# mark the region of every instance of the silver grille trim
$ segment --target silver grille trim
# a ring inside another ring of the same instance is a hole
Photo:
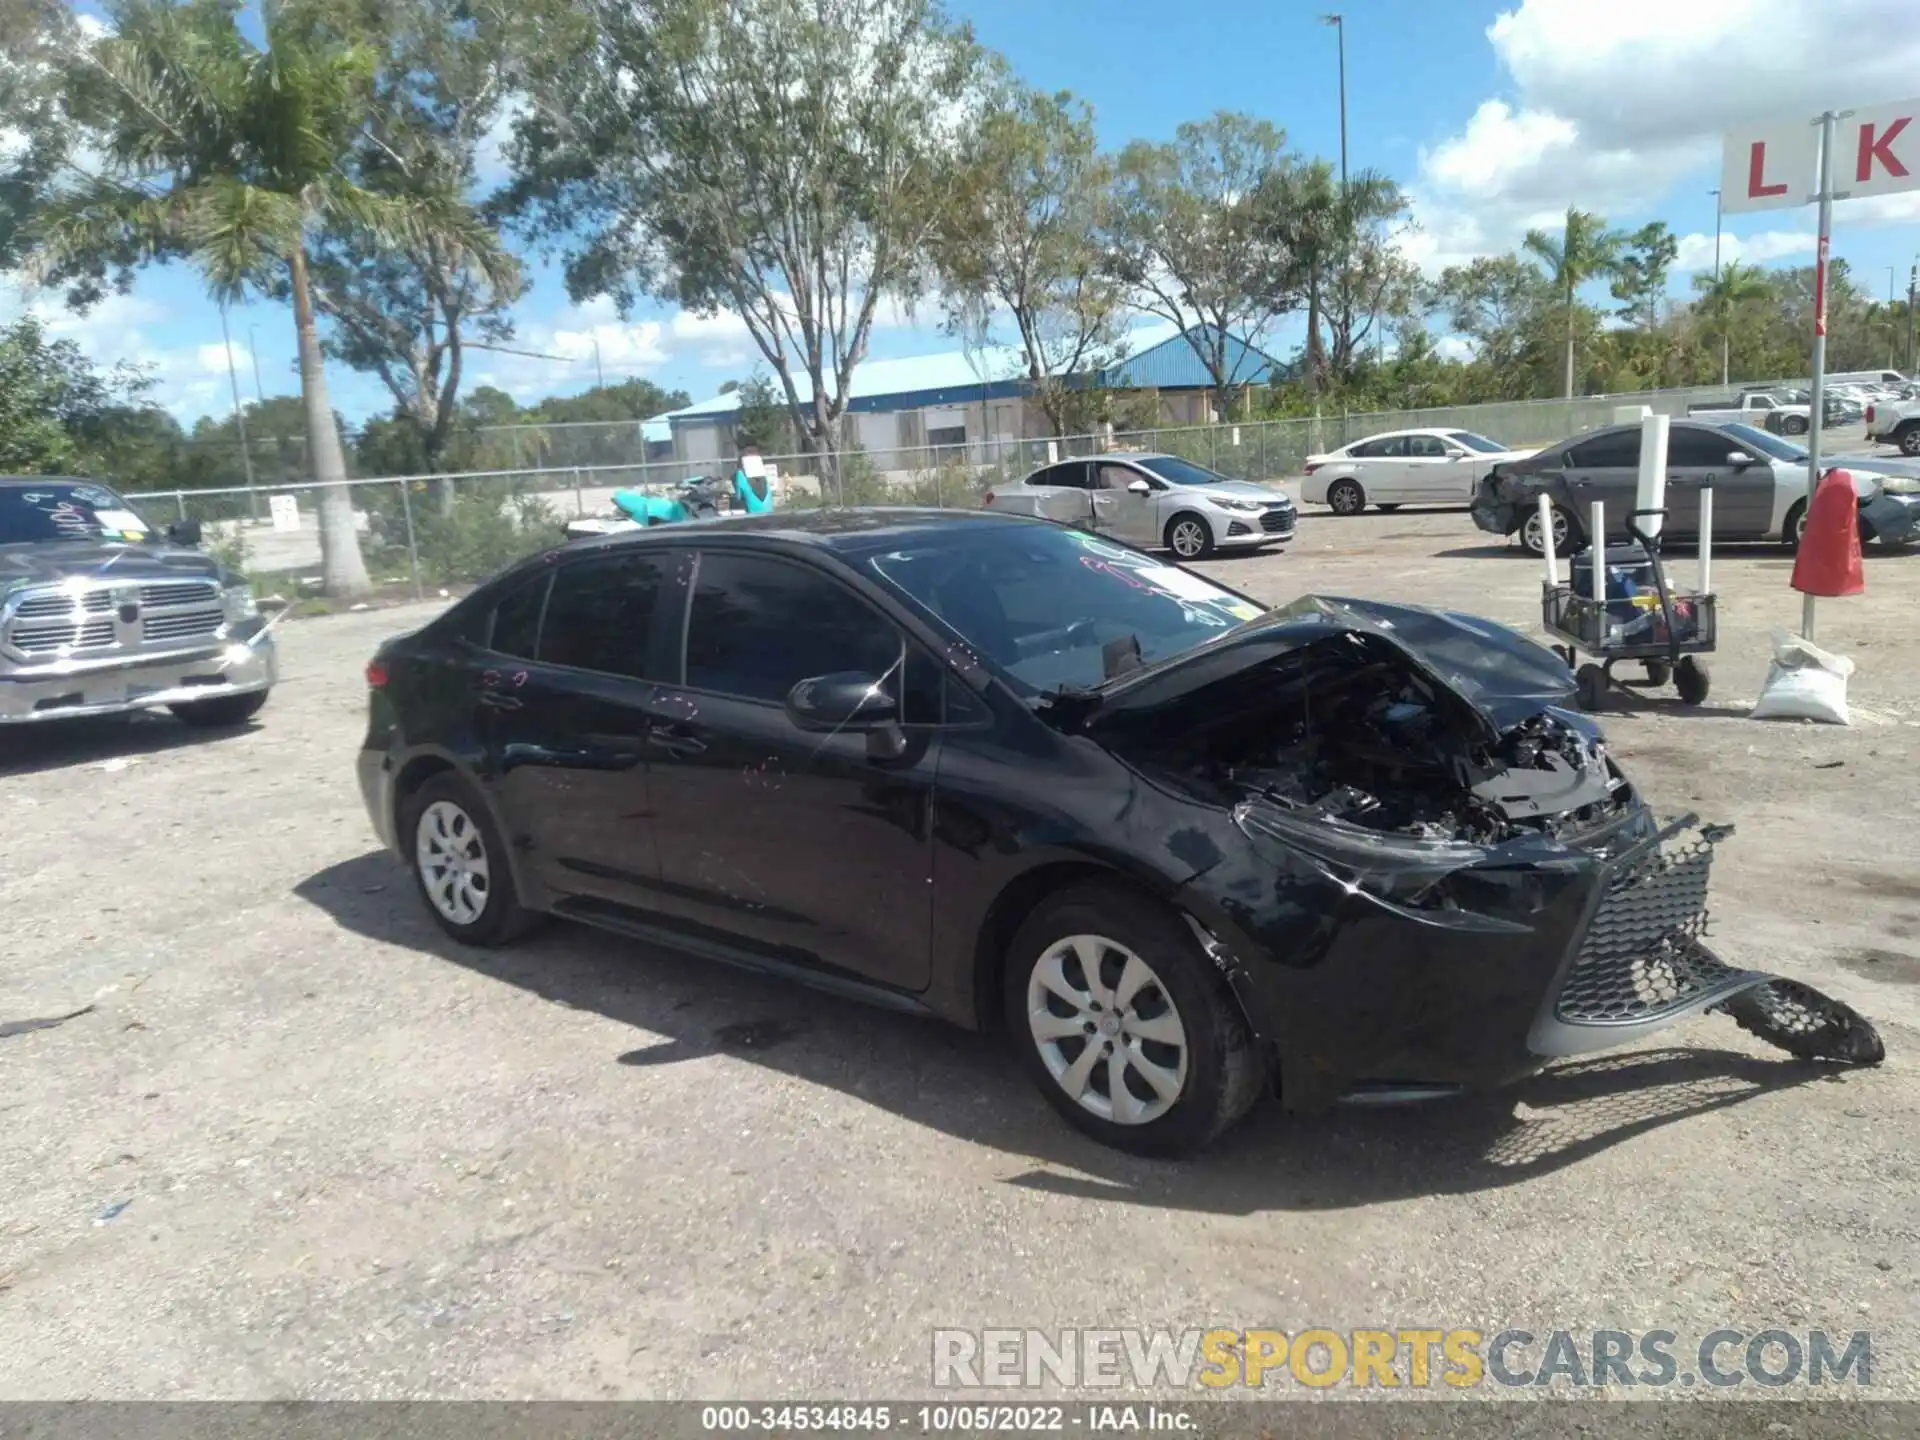
[[[35,587],[14,593],[0,604],[0,655],[22,664],[43,664],[71,656],[94,661],[119,655],[135,660],[203,646],[223,634],[226,622],[221,590],[216,580],[118,581],[109,573],[94,579]]]

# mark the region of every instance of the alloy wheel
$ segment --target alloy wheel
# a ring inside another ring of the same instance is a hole
[[[1178,1102],[1187,1078],[1190,1049],[1187,1034],[1169,991],[1151,966],[1136,953],[1104,936],[1083,934],[1064,937],[1049,947],[1035,963],[1027,989],[1028,1029],[1046,1069],[1065,1094],[1088,1113],[1119,1125],[1144,1125],[1162,1117]]]
[[[1207,539],[1202,522],[1192,519],[1182,519],[1173,525],[1170,532],[1170,541],[1172,550],[1183,559],[1197,558],[1204,551]]]
[[[1523,529],[1523,545],[1534,554],[1545,554],[1538,510],[1529,513]],[[1564,554],[1568,545],[1569,527],[1568,516],[1556,506],[1551,511],[1551,523],[1553,543],[1557,555]]]
[[[1337,482],[1330,490],[1327,497],[1329,506],[1335,513],[1343,516],[1359,514],[1364,508],[1364,497],[1358,486],[1348,482]]]
[[[467,926],[477,923],[486,909],[490,893],[490,866],[480,828],[466,811],[451,801],[437,800],[422,811],[416,827],[416,858],[423,887],[434,908],[452,924]]]

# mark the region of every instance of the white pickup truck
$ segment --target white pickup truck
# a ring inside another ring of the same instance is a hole
[[[1903,455],[1920,457],[1920,398],[1904,400],[1878,400],[1866,408],[1864,416],[1869,441],[1897,445]]]
[[[1811,409],[1810,404],[1789,402],[1769,392],[1748,390],[1737,397],[1689,405],[1687,418],[1708,423],[1746,423],[1787,435],[1803,435],[1809,428]]]

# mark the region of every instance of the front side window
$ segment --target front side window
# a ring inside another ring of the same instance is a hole
[[[1630,429],[1599,436],[1574,446],[1568,454],[1567,467],[1577,469],[1629,468],[1638,466],[1641,432],[1638,426]]]
[[[1729,453],[1737,447],[1729,438],[1714,431],[1694,427],[1676,426],[1670,432],[1668,460],[1669,466],[1692,468],[1717,467],[1725,464]]]
[[[874,677],[896,673],[902,657],[902,636],[887,620],[848,589],[808,566],[778,558],[707,550],[700,557],[686,630],[684,684],[744,699],[781,703],[800,680],[852,671]]]
[[[1109,491],[1126,491],[1134,482],[1145,478],[1129,467],[1120,465],[1106,464],[1098,468],[1098,488]]]
[[[623,556],[570,564],[555,574],[541,627],[538,658],[542,663],[644,680],[652,623],[664,582],[662,564],[653,557]]]
[[[1408,455],[1413,458],[1444,458],[1447,452],[1445,444],[1439,437],[1427,435],[1407,437]]]

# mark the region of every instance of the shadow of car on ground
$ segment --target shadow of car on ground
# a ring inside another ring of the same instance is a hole
[[[37,722],[0,728],[0,778],[158,754],[186,746],[211,745],[252,732],[260,723],[251,721],[224,727],[190,725],[164,713],[140,712],[129,714]]]
[[[1006,1183],[1055,1193],[1216,1214],[1335,1210],[1413,1197],[1497,1189],[1563,1168],[1647,1132],[1791,1087],[1842,1080],[1824,1067],[1715,1049],[1659,1048],[1564,1062],[1506,1091],[1395,1108],[1343,1108],[1322,1116],[1290,1117],[1268,1102],[1213,1148],[1182,1162],[1137,1160],[1074,1133],[1045,1103],[1001,1037],[966,1032],[933,1020],[858,1005],[799,985],[560,922],[509,950],[476,950],[456,945],[434,925],[408,874],[383,851],[331,865],[298,885],[295,893],[356,934],[434,955],[571,1009],[590,1011],[646,1032],[632,1048],[605,1057],[637,1074],[722,1053],[843,1093],[959,1139],[1035,1162]]]

